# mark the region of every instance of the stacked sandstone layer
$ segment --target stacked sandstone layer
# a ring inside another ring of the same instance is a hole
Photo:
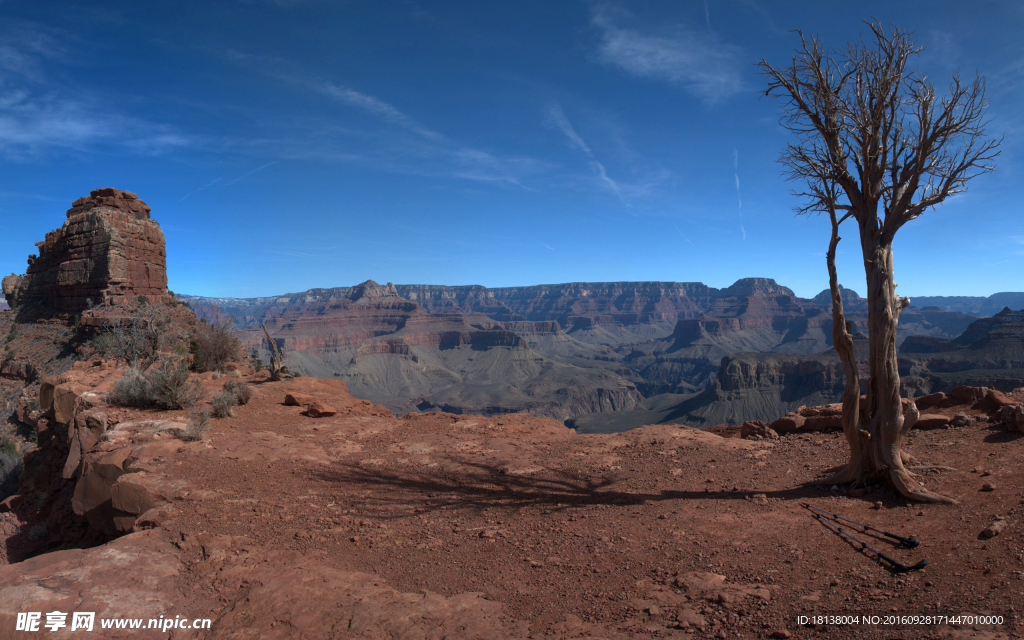
[[[89,302],[119,304],[128,296],[145,296],[151,301],[169,301],[173,299],[167,288],[165,238],[158,223],[150,218],[150,208],[133,193],[105,187],[92,191],[90,196],[77,199],[67,214],[67,220],[61,228],[47,233],[45,240],[37,244],[39,255],[29,255],[27,273],[21,276],[13,275],[3,278],[2,285],[4,295],[11,306],[39,302],[56,311],[77,312],[89,307]]]

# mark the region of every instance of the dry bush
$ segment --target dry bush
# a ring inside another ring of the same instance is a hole
[[[208,408],[195,406],[189,410],[189,421],[187,427],[179,432],[178,437],[183,440],[188,442],[197,441],[205,439],[207,430],[209,426],[211,414]]]
[[[123,320],[115,324],[105,326],[101,335],[106,337],[94,341],[94,345],[102,355],[108,355],[129,365],[134,365],[143,362],[142,368],[144,369],[155,360],[158,347],[161,321],[159,310],[155,305],[141,305],[136,311],[134,317]]]
[[[233,408],[238,405],[238,400],[234,393],[225,389],[212,397],[211,402],[213,406],[213,413],[215,417],[221,418],[234,416]]]
[[[22,456],[15,445],[5,434],[0,440],[0,501],[18,492],[19,477],[24,467]]]
[[[130,407],[148,407],[153,405],[152,395],[148,381],[144,378],[136,367],[132,366],[127,370],[122,378],[114,382],[106,400],[111,404]]]
[[[197,380],[189,380],[190,373],[187,361],[181,358],[175,359],[163,358],[158,369],[147,374],[146,378],[151,386],[154,404],[165,409],[187,409],[198,403],[204,395],[201,383]]]
[[[154,406],[169,410],[191,408],[203,398],[203,388],[199,381],[189,379],[189,370],[187,362],[183,359],[164,358],[160,362],[158,369],[152,370],[143,375],[135,367],[131,367],[122,378],[114,383],[106,400],[112,404],[142,408]]]
[[[234,380],[228,380],[223,387],[224,391],[229,392],[235,395],[238,405],[246,405],[252,399],[252,390],[246,383]]]
[[[192,342],[192,349],[195,370],[199,372],[220,370],[227,362],[238,361],[244,357],[244,352],[241,343],[234,333],[231,318],[221,319],[217,318],[212,323],[203,320],[196,324],[194,336]]]

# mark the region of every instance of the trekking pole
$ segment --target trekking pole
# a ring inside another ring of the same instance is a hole
[[[804,503],[805,507],[821,512],[837,519],[843,520],[863,528],[865,532],[869,530],[874,531],[890,538],[898,540],[901,546],[908,548],[915,548],[920,545],[920,541],[912,537],[908,538],[877,529],[877,528],[854,521],[834,513],[823,510],[808,503]]]
[[[927,560],[923,560],[912,566],[905,565],[879,552],[858,539],[848,532],[829,520],[819,515],[815,515],[819,520],[861,546],[861,550],[866,549],[874,553],[877,558],[889,563],[894,571],[901,573],[923,569],[929,564]]]

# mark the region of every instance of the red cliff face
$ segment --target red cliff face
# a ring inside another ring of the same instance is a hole
[[[38,302],[55,311],[74,312],[87,308],[89,301],[96,304],[107,302],[117,304],[127,296],[145,295],[153,301],[172,300],[167,285],[165,240],[159,225],[150,218],[150,208],[133,193],[107,188],[92,191],[90,196],[76,200],[67,213],[67,219],[61,228],[47,233],[44,241],[37,243],[39,254],[29,256],[27,273],[21,276],[13,275],[3,278],[3,293],[11,306]]]

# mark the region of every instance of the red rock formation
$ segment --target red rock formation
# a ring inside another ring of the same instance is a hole
[[[75,312],[88,308],[88,303],[121,303],[126,296],[144,295],[152,301],[169,301],[173,299],[167,287],[165,239],[159,225],[150,218],[150,208],[133,193],[105,188],[92,191],[90,196],[76,200],[67,213],[67,220],[61,228],[47,233],[44,241],[38,243],[39,255],[29,255],[27,273],[21,276],[13,275],[3,278],[2,286],[7,302],[13,306],[36,302],[56,311]]]

